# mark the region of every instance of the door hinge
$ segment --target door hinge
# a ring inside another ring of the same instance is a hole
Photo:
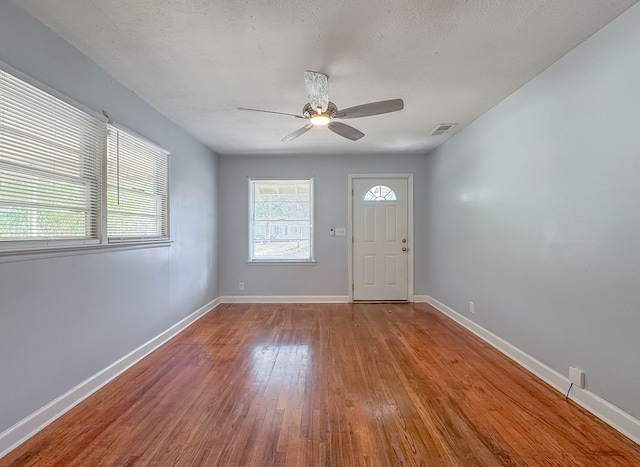
[[[354,290],[354,283],[352,283],[352,293]]]

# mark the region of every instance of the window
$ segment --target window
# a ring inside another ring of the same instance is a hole
[[[303,262],[313,262],[313,179],[299,179],[297,180],[250,180],[250,261]]]
[[[127,239],[168,238],[167,204],[168,200],[168,153],[152,144],[126,131],[110,125],[109,130],[107,193],[107,228],[110,241],[117,241]]]
[[[55,239],[99,240],[99,206],[101,197],[102,177],[101,173],[106,133],[104,122],[76,108],[5,72],[0,69],[0,242],[33,241]]]
[[[0,70],[0,254],[27,250],[34,252],[63,246],[67,248],[114,243],[168,239],[168,153],[149,142],[121,128],[108,124],[106,120],[40,89],[5,71]]]
[[[364,196],[364,201],[397,201],[396,195],[394,191],[388,187],[384,185],[379,185],[371,187]]]

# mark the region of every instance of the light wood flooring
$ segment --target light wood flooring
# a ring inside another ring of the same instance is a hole
[[[640,446],[621,435],[426,304],[237,304],[220,306],[1,460],[0,466],[134,466],[273,466],[411,466],[640,466]]]

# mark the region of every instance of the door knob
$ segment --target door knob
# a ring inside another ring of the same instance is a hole
[[[402,247],[402,251],[405,252],[407,251],[407,248],[406,247]]]

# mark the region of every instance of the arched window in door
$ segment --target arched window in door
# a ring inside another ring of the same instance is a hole
[[[388,187],[384,185],[377,185],[372,187],[368,190],[364,196],[364,201],[393,201],[397,200],[396,194],[393,190]]]

